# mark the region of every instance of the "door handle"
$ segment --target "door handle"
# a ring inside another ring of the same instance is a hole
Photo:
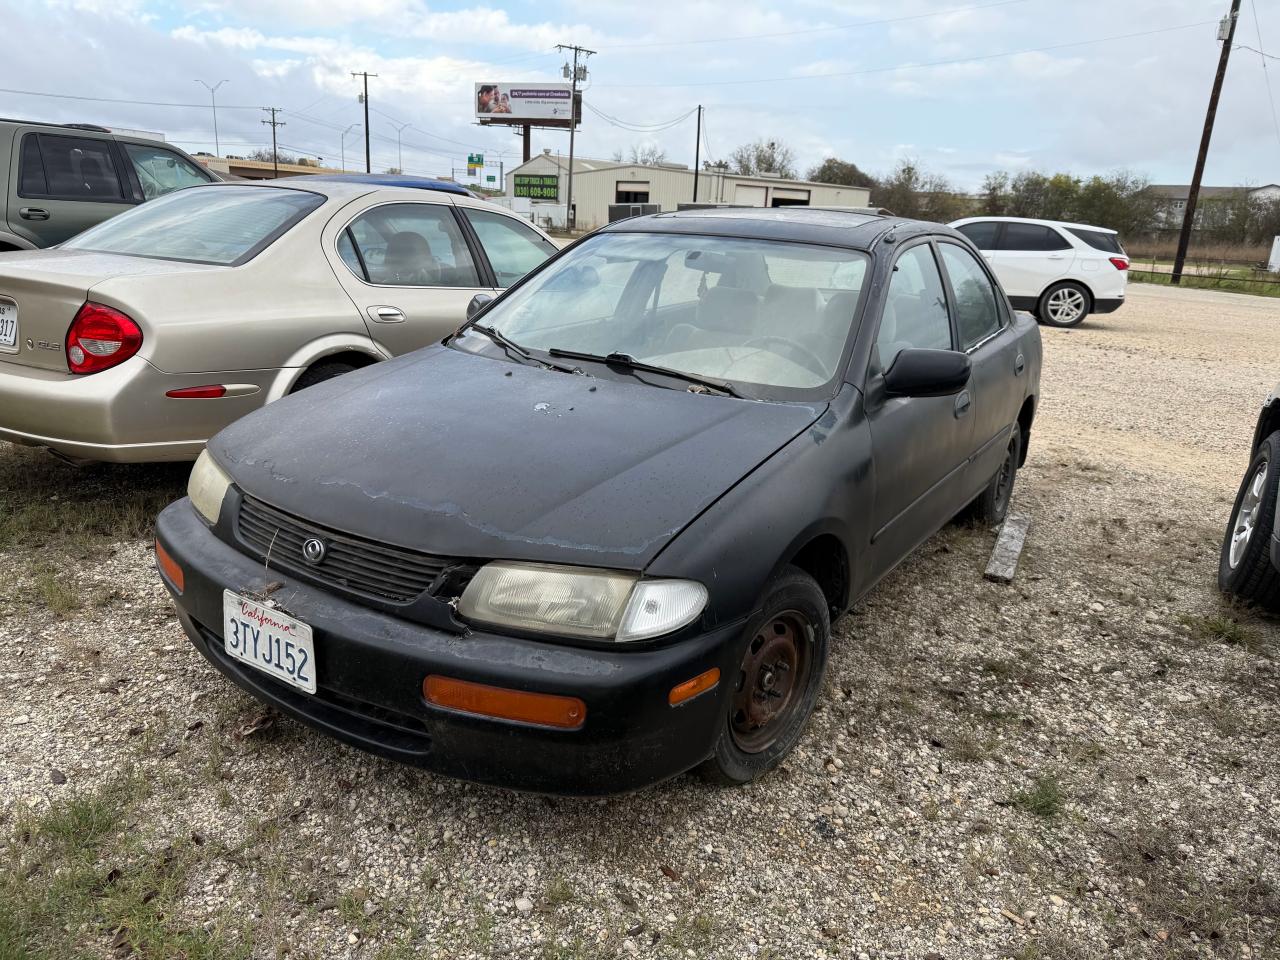
[[[964,390],[956,398],[954,404],[954,414],[957,419],[961,418],[967,414],[971,408],[971,397],[968,391]]]
[[[28,207],[24,207],[20,209],[19,214],[23,219],[37,221],[44,221],[49,219],[50,215],[48,211],[42,208]]]
[[[1065,255],[1059,255],[1050,255],[1047,259],[1054,260],[1061,260],[1065,259]]]
[[[406,321],[406,317],[402,310],[394,306],[385,305],[367,307],[367,313],[374,322],[385,323],[397,323]]]
[[[1014,367],[1015,375],[1021,375],[1025,368],[1025,356],[1020,352],[1016,357]]]

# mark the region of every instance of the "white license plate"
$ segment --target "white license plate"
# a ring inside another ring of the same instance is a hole
[[[314,645],[310,626],[271,607],[224,589],[224,647],[227,654],[275,678],[312,694],[316,693]]]
[[[0,348],[12,348],[16,346],[17,340],[18,308],[15,302],[10,300],[0,299]]]

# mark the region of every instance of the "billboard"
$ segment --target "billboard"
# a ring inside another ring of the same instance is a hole
[[[558,193],[559,179],[558,175],[536,175],[514,174],[514,197],[525,197],[536,200],[555,201],[559,200]]]
[[[580,124],[581,107],[572,112],[573,92],[569,83],[476,83],[475,88],[475,107],[477,120],[483,124],[498,123],[569,127],[572,114],[576,113]]]

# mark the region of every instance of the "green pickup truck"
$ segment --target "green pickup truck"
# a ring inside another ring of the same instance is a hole
[[[48,247],[61,242],[133,206],[177,189],[220,179],[181,150],[160,142],[114,133],[99,126],[47,124],[0,118],[0,174],[4,174],[4,189],[0,196],[0,252]]]

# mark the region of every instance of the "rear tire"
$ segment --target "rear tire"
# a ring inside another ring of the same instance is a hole
[[[294,393],[307,388],[353,371],[358,368],[354,365],[346,362],[335,361],[317,363],[306,370],[295,383],[289,393]]]
[[[1007,515],[1019,465],[1021,460],[1022,438],[1020,425],[1015,424],[1008,445],[1005,459],[982,493],[967,507],[962,516],[976,522],[993,526],[1002,523]]]
[[[821,690],[829,649],[830,617],[827,599],[813,576],[791,566],[769,588],[761,611],[750,623],[744,637],[742,663],[736,675],[725,678],[732,687],[712,756],[698,770],[703,779],[722,785],[739,785],[755,780],[776,767],[791,752],[805,730]]]
[[[1076,326],[1083,322],[1092,309],[1092,298],[1088,291],[1081,285],[1072,281],[1064,281],[1052,285],[1044,291],[1037,305],[1036,316],[1041,322],[1054,327],[1067,328]]]
[[[1233,505],[1231,518],[1222,544],[1218,581],[1223,591],[1255,603],[1270,612],[1280,612],[1280,574],[1271,561],[1270,550],[1280,489],[1280,430],[1263,440],[1243,479]]]

